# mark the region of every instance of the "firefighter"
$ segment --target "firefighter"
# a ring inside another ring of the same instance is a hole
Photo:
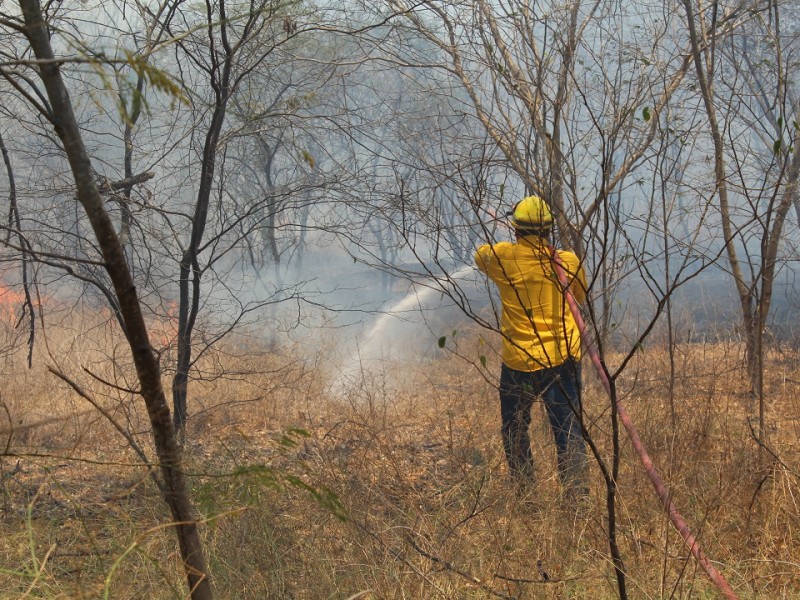
[[[528,431],[533,403],[541,399],[546,409],[556,446],[558,471],[565,495],[571,498],[584,498],[587,494],[587,458],[582,426],[580,357],[581,353],[580,333],[566,300],[563,286],[556,272],[555,261],[559,260],[567,276],[569,288],[579,304],[585,302],[587,289],[585,274],[578,257],[572,252],[553,249],[548,242],[553,223],[552,214],[546,202],[538,196],[530,196],[520,200],[509,214],[516,241],[482,245],[475,254],[476,265],[497,286],[502,303],[501,332],[503,340],[502,363],[499,390],[502,424],[502,439],[511,475],[516,482],[528,488],[534,481],[534,464]]]

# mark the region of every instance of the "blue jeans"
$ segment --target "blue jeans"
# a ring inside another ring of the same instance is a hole
[[[531,412],[534,401],[540,398],[544,401],[556,445],[559,476],[566,492],[584,495],[587,491],[586,485],[587,458],[581,423],[581,402],[580,363],[571,359],[560,365],[531,372],[518,371],[502,365],[499,391],[501,404],[502,434],[506,456],[513,478],[521,483],[532,482],[534,474],[534,464],[528,431],[531,421]]]

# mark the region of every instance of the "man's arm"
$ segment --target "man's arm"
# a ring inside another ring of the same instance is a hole
[[[474,261],[478,269],[486,274],[487,269],[486,264],[485,253],[485,249],[488,248],[488,244],[479,247],[476,251],[474,255]]]
[[[505,245],[511,245],[506,242],[500,242],[494,245],[484,244],[478,248],[475,254],[475,263],[478,269],[491,277],[493,272],[497,271],[500,265],[500,253],[502,253]]]

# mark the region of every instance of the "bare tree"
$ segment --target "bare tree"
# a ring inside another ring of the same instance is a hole
[[[252,69],[254,65],[239,65],[240,56],[247,56],[249,45],[259,42],[259,34],[277,21],[272,3],[250,3],[243,13],[227,14],[230,9],[237,11],[238,6],[233,7],[224,1],[217,3],[206,2],[203,29],[190,30],[188,36],[177,43],[183,57],[195,66],[205,77],[211,93],[210,118],[203,135],[198,186],[187,242],[183,246],[179,274],[177,362],[172,388],[175,429],[182,431],[186,425],[189,372],[192,364],[192,338],[201,303],[201,284],[204,270],[201,266],[200,259],[214,187],[220,138],[231,98],[243,77]],[[254,59],[257,64],[265,59],[267,53],[258,53]]]
[[[746,361],[752,395],[757,407],[760,437],[765,435],[764,375],[764,336],[768,321],[779,260],[779,249],[788,212],[798,201],[798,177],[800,173],[800,130],[796,125],[800,116],[800,98],[788,76],[797,66],[797,30],[788,36],[781,26],[784,7],[778,2],[756,3],[750,11],[744,2],[723,9],[716,3],[709,7],[683,0],[698,89],[707,117],[706,125],[713,149],[714,165],[714,193],[718,199],[719,217],[729,270],[736,287],[746,348]],[[747,18],[737,36],[719,39],[718,23],[724,20],[734,20]]]
[[[20,5],[24,18],[24,23],[5,17],[4,24],[24,34],[37,60],[38,74],[46,91],[48,104],[42,114],[51,124],[62,143],[73,175],[78,198],[92,226],[105,269],[113,285],[113,293],[118,303],[119,314],[130,348],[140,386],[139,392],[144,400],[153,430],[154,440],[163,479],[162,495],[170,510],[185,567],[188,585],[193,599],[207,599],[212,597],[212,590],[204,553],[182,469],[180,452],[170,418],[170,412],[162,385],[159,365],[150,343],[139,300],[122,245],[100,195],[90,160],[83,143],[82,134],[75,119],[69,94],[60,71],[61,61],[54,55],[46,22],[37,0],[21,0]]]

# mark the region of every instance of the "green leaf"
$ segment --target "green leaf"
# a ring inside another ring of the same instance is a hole
[[[483,368],[487,368],[487,360],[485,355],[480,355],[479,358],[480,362],[483,367]]]
[[[306,150],[304,149],[302,150],[301,151],[301,156],[304,161],[313,169],[315,166],[315,161],[314,157]]]
[[[142,77],[156,90],[164,93],[181,103],[185,105],[189,105],[189,99],[183,92],[178,82],[167,73],[150,64],[147,57],[134,54],[126,50],[123,50],[126,61],[134,71],[138,75]]]
[[[306,430],[299,428],[289,428],[285,433],[276,440],[279,446],[287,448],[295,448],[298,444],[298,438],[309,438],[310,434]]]
[[[642,114],[643,119],[647,122],[651,119],[651,111],[649,107],[644,107]]]
[[[445,346],[446,340],[446,336],[441,336],[438,340],[438,347],[440,348],[444,348]]]
[[[776,139],[773,145],[773,150],[774,154],[778,154],[780,152],[782,144],[782,139]]]

